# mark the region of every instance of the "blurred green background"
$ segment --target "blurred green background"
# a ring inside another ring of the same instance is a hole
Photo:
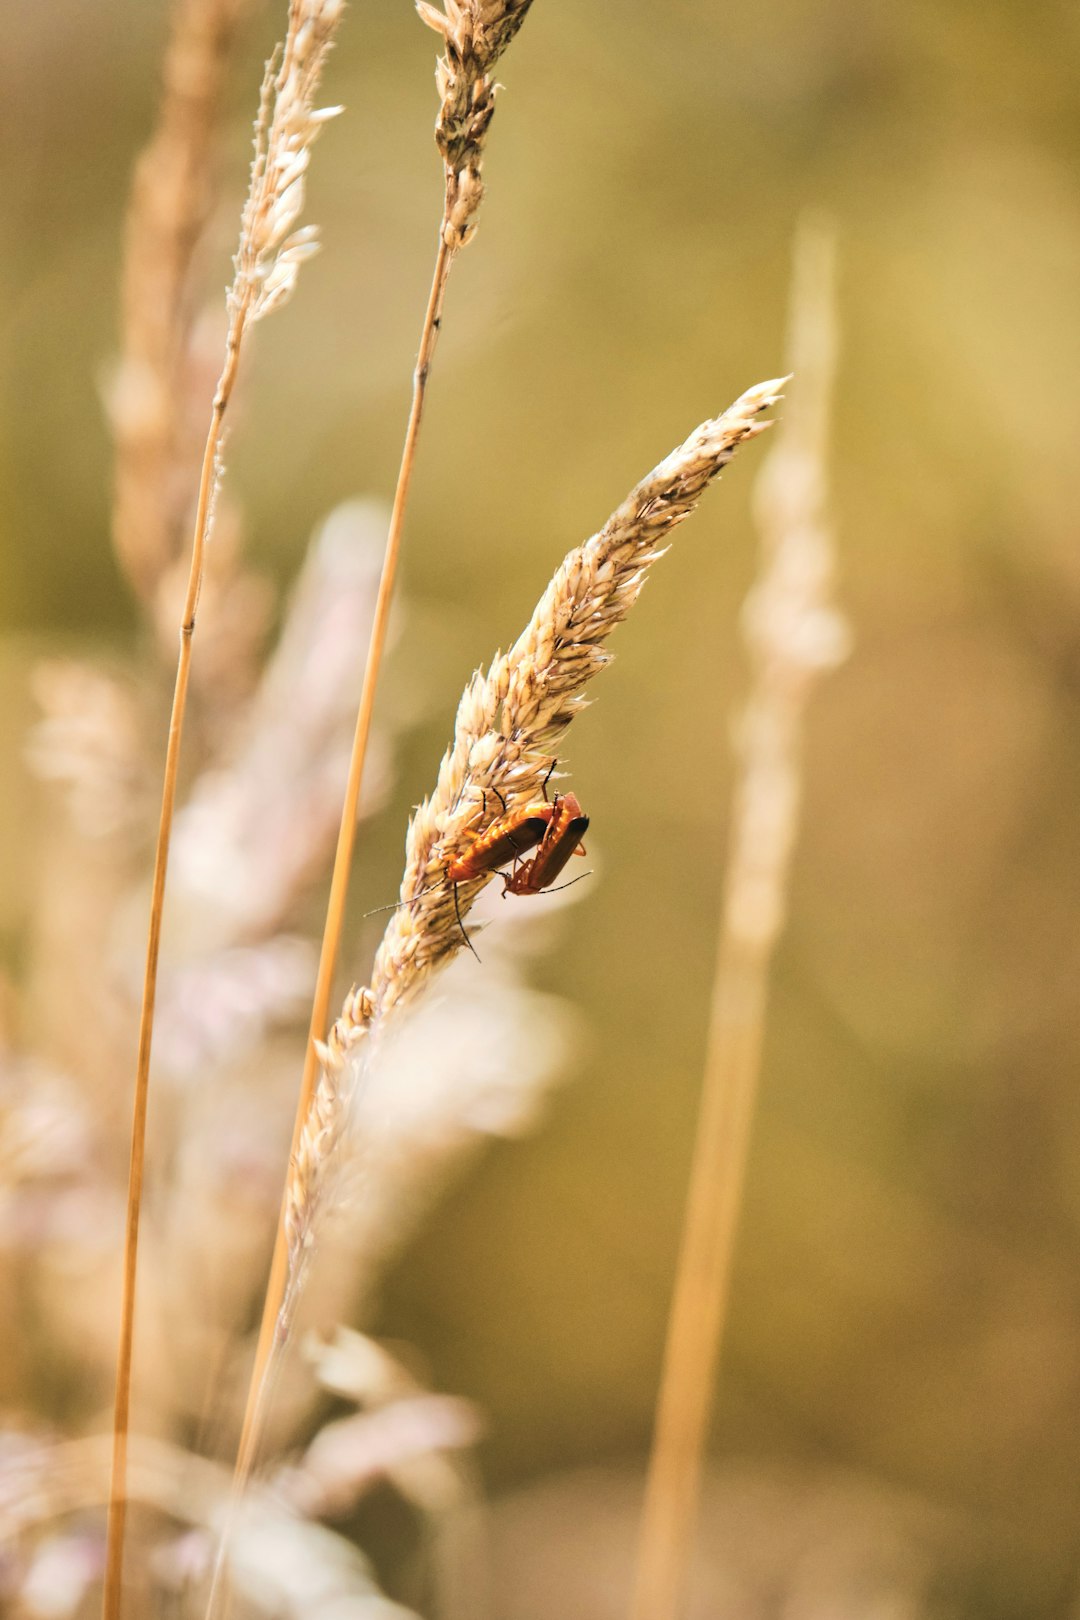
[[[776,962],[763,1079],[713,1444],[718,1461],[744,1457],[853,1469],[960,1515],[973,1550],[952,1601],[963,1614],[1075,1617],[1080,1593],[1080,554],[1076,521],[1080,424],[1080,14],[1074,5],[910,0],[885,8],[829,0],[758,7],[538,0],[502,69],[480,233],[452,276],[411,509],[402,584],[411,607],[389,676],[422,692],[430,710],[406,745],[394,799],[359,854],[357,909],[394,893],[405,816],[431,782],[464,678],[519,630],[557,559],[599,525],[641,473],[750,384],[780,372],[792,233],[805,206],[829,211],[839,232],[842,349],[830,476],[854,655],[813,702],[790,922]],[[440,1209],[389,1279],[376,1328],[420,1346],[440,1387],[473,1395],[491,1415],[484,1469],[496,1492],[576,1463],[640,1458],[647,1444],[699,1087],[731,779],[729,720],[743,686],[736,614],[755,567],[749,494],[761,447],[745,451],[661,564],[565,750],[572,783],[591,813],[599,873],[537,977],[581,1010],[587,1036],[539,1134],[495,1151]],[[117,276],[130,166],[152,127],[167,10],[158,0],[55,0],[7,13],[0,99],[5,226],[0,254],[0,593],[5,661],[0,927],[16,968],[27,900],[20,648],[129,649],[137,622],[108,541],[110,449],[97,391],[117,344]],[[432,139],[434,41],[404,0],[355,0],[331,64],[324,98],[348,106],[316,150],[308,210],[325,242],[287,311],[260,329],[229,451],[230,489],[246,506],[254,559],[286,581],[318,517],[346,495],[391,493],[442,192]],[[226,191],[207,282],[226,285],[259,69],[282,7],[256,14],[234,74]],[[366,974],[370,924],[345,970]]]

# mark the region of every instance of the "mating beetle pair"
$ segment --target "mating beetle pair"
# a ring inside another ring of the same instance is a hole
[[[497,789],[493,789],[502,806],[502,815],[474,838],[462,855],[448,865],[445,880],[453,885],[455,910],[463,936],[472,948],[463,924],[458,903],[457,884],[496,871],[511,861],[515,864],[509,876],[503,874],[503,894],[535,895],[550,887],[565,868],[572,855],[585,853],[581,840],[590,823],[575,793],[557,794],[552,802],[547,799],[547,785],[556,764],[554,760],[542,785],[544,798],[509,813],[505,800]],[[537,853],[529,860],[519,864],[522,855],[535,848]]]
[[[544,798],[510,814],[502,794],[494,788],[504,813],[473,840],[464,853],[447,867],[447,881],[457,884],[493,871],[513,860],[515,864],[513,873],[504,879],[504,894],[535,894],[551,885],[574,853],[585,853],[581,840],[590,823],[575,794],[556,795],[554,802],[547,799],[547,783],[554,769],[554,762],[543,784]],[[517,864],[522,854],[538,845],[537,855],[521,866]]]
[[[553,760],[542,785],[543,798],[510,813],[500,790],[492,788],[502,807],[502,814],[470,841],[462,854],[447,864],[444,881],[452,887],[456,919],[466,944],[476,954],[461,917],[457,885],[497,871],[512,860],[513,870],[503,877],[503,894],[535,895],[550,887],[574,854],[586,854],[581,840],[590,823],[575,793],[557,794],[553,801],[547,799],[547,787],[557,762]],[[432,892],[430,887],[391,907],[377,909],[394,909],[411,904],[419,895]],[[519,865],[522,855],[535,848],[535,856]]]

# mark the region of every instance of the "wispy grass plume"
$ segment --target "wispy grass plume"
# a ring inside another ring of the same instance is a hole
[[[113,1483],[110,1502],[104,1599],[104,1620],[116,1620],[120,1613],[126,1501],[126,1469],[139,1223],[143,1178],[149,1077],[163,905],[195,626],[217,479],[224,419],[235,382],[247,326],[280,305],[293,291],[300,263],[316,249],[311,226],[293,230],[304,202],[304,180],[313,141],[329,112],[313,107],[322,69],[343,9],[343,0],[290,0],[286,42],[267,68],[262,87],[249,192],[243,215],[233,283],[227,296],[228,330],[224,363],[215,393],[200,474],[188,584],[179,625],[179,654],[166,753],[161,809],[154,865],[135,1086],[114,1418]]]
[[[665,1355],[639,1548],[632,1620],[676,1620],[693,1540],[707,1425],[727,1299],[763,1039],[769,967],[785,914],[787,885],[801,797],[801,737],[804,706],[815,679],[846,656],[848,629],[832,602],[834,551],[826,510],[825,458],[835,350],[832,237],[807,231],[800,237],[794,277],[789,357],[796,380],[774,448],[759,476],[757,506],[761,540],[760,574],[744,606],[743,629],[751,671],[750,692],[737,727],[738,767],[702,1097]]]
[[[139,599],[150,604],[182,541],[181,529],[194,497],[187,474],[190,458],[197,468],[199,447],[189,445],[190,342],[194,313],[192,263],[214,198],[223,89],[236,33],[255,0],[178,0],[163,70],[163,86],[157,129],[136,166],[127,220],[122,293],[121,354],[109,382],[107,400],[115,447],[113,532],[117,555]]]

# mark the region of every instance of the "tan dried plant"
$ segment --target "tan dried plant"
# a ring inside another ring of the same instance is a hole
[[[749,390],[720,417],[707,421],[639,483],[597,534],[565,556],[517,643],[471,680],[459,702],[454,739],[443,759],[434,793],[418,807],[408,830],[401,895],[376,956],[371,986],[352,991],[319,1053],[323,1070],[294,1155],[287,1189],[288,1279],[277,1324],[277,1344],[284,1343],[321,1216],[330,1197],[351,1100],[386,1019],[421,991],[433,972],[467,943],[461,923],[491,874],[452,887],[445,879],[447,865],[467,848],[496,792],[512,809],[537,796],[571,720],[586,702],[584,687],[612,657],[603,644],[636,602],[651,566],[665,552],[667,539],[740,446],[770,425],[759,417],[779,399],[780,381],[769,381]]]
[[[835,548],[826,502],[828,429],[836,350],[834,239],[828,229],[806,227],[799,236],[793,280],[789,356],[796,382],[782,428],[759,476],[755,499],[762,546],[759,575],[744,605],[743,630],[752,684],[736,731],[737,771],[702,1096],[650,1459],[631,1620],[675,1620],[682,1611],[682,1592],[693,1544],[708,1424],[728,1297],[761,1058],[772,953],[782,930],[802,793],[802,737],[805,706],[816,680],[846,657],[850,631],[834,600]]]
[[[494,112],[496,89],[492,69],[521,26],[532,0],[448,0],[446,13],[418,0],[419,15],[443,39],[445,48],[435,70],[440,103],[434,138],[444,160],[445,196],[432,280],[414,369],[412,393],[357,716],[312,1005],[309,1033],[294,1122],[290,1164],[303,1152],[301,1136],[311,1111],[319,1074],[318,1045],[327,1027],[334,974],[340,950],[356,832],[357,811],[366,760],[429,375],[441,326],[446,284],[456,255],[475,233],[476,218],[483,196],[481,171],[485,139]],[[273,1254],[239,1446],[236,1475],[238,1493],[251,1472],[266,1405],[267,1372],[288,1283],[288,1194],[286,1190]]]
[[[310,148],[323,123],[340,109],[315,110],[314,100],[328,51],[343,10],[343,0],[291,0],[285,42],[268,64],[261,90],[249,191],[243,214],[233,282],[227,297],[228,329],[224,363],[213,400],[199,480],[188,584],[179,626],[179,653],[167,746],[158,836],[154,864],[135,1086],[114,1420],[113,1481],[110,1503],[104,1606],[105,1620],[116,1620],[120,1612],[126,1493],[126,1470],[137,1260],[150,1064],[164,895],[196,619],[220,462],[224,418],[235,382],[247,326],[280,305],[292,292],[301,262],[315,251],[313,227],[294,228],[303,206]]]
[[[495,109],[496,85],[491,72],[523,22],[532,0],[447,0],[445,14],[425,0],[417,0],[418,14],[445,41],[445,51],[436,68],[436,82],[441,105],[436,124],[436,142],[445,161],[446,195],[441,236],[448,250],[455,251],[471,238],[484,191],[481,173],[485,136]]]
[[[107,401],[115,448],[113,535],[118,558],[140,601],[150,604],[180,545],[180,527],[191,506],[190,464],[197,466],[198,447],[189,444],[190,351],[194,308],[191,264],[214,199],[218,133],[226,73],[237,31],[254,0],[182,0],[177,6],[163,68],[163,86],[156,132],[136,165],[126,229],[122,294],[121,353],[108,384]]]

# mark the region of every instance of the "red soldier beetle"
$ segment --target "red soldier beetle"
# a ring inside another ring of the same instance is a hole
[[[445,878],[453,887],[455,913],[461,933],[473,954],[479,959],[465,928],[460,909],[458,894],[458,884],[491,873],[513,859],[517,876],[517,863],[522,854],[542,843],[557,812],[558,798],[553,806],[546,798],[547,782],[554,767],[554,761],[543,784],[545,798],[512,813],[507,810],[505,798],[497,788],[492,790],[500,800],[504,812],[470,843],[462,855],[448,865]]]
[[[511,813],[501,792],[496,787],[491,790],[500,801],[503,813],[472,839],[462,854],[448,864],[444,878],[453,888],[455,915],[465,943],[477,955],[461,916],[457,885],[494,872],[512,860],[515,868],[509,877],[503,875],[504,894],[528,895],[543,892],[560,874],[573,854],[585,852],[580,840],[590,824],[575,794],[556,795],[554,802],[547,800],[547,787],[557,762],[553,760],[541,787],[545,797]],[[538,853],[522,866],[517,865],[521,856],[535,847]],[[486,806],[486,791],[481,812]]]
[[[586,854],[581,840],[590,823],[575,793],[571,792],[557,797],[550,807],[551,813],[535,856],[504,879],[504,894],[535,895],[550,887],[562,872],[573,854]]]
[[[456,884],[491,872],[541,843],[553,814],[553,806],[546,801],[530,804],[512,815],[506,811],[505,800],[499,795],[504,812],[468,845],[464,853],[447,866],[446,881]]]
[[[456,884],[491,872],[541,843],[559,802],[558,795],[554,805],[547,799],[547,787],[557,762],[553,760],[542,783],[543,800],[532,803],[513,813],[508,812],[506,800],[499,788],[491,789],[501,804],[502,814],[471,841],[464,853],[448,865],[446,875],[447,881]],[[483,794],[481,815],[486,813],[486,789]]]

